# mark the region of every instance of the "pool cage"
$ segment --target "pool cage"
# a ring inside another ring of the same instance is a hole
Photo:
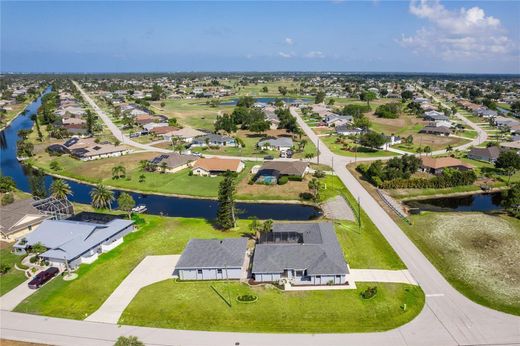
[[[39,199],[34,202],[33,206],[42,213],[49,216],[53,220],[61,220],[66,219],[73,215],[74,215],[74,208],[71,202],[67,199],[59,199],[52,197],[46,197],[48,198]]]

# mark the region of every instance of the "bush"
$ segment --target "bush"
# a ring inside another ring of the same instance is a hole
[[[193,171],[190,170],[188,174],[189,176],[193,176]]]
[[[56,160],[52,160],[54,161],[51,161],[50,166],[51,169],[56,171],[61,170],[61,168],[59,164]]]
[[[5,263],[0,263],[0,274],[5,274],[10,271],[11,267],[11,266]]]
[[[286,176],[289,181],[303,181],[303,177],[297,176]]]
[[[14,202],[14,197],[12,193],[6,193],[1,199],[1,205],[4,206],[10,204]]]
[[[374,114],[378,116],[378,117],[383,118],[394,119],[399,117],[401,110],[401,105],[398,103],[392,103],[388,104],[385,104],[378,106]]]
[[[309,192],[303,192],[299,194],[299,197],[303,200],[312,200],[314,198],[313,194],[312,194]]]
[[[369,287],[360,294],[363,299],[370,299],[376,296],[377,292],[377,286],[373,286],[375,287]]]
[[[136,336],[130,336],[126,337],[124,336],[120,336],[117,340],[114,346],[145,346],[145,344],[139,340]]]
[[[325,172],[321,170],[317,170],[316,172],[315,170],[314,177],[319,178],[324,178],[326,174],[325,173]]]
[[[258,299],[258,297],[254,295],[246,294],[239,296],[236,298],[238,302],[243,303],[252,303],[257,301]]]
[[[39,259],[38,256],[34,256],[29,259],[30,263],[34,263],[33,264],[37,262],[38,262]]]
[[[283,176],[278,179],[278,185],[284,185],[288,183],[289,179],[287,176]]]

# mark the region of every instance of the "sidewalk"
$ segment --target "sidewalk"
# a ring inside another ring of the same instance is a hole
[[[37,290],[30,289],[27,284],[33,279],[30,278],[2,296],[0,299],[0,310],[6,310],[11,311],[24,300],[34,293]]]
[[[368,269],[350,269],[351,280],[355,282],[374,282],[397,283],[401,283],[415,285],[419,285],[408,270],[390,270]]]

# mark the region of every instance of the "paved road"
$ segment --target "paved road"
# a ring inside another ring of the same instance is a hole
[[[0,310],[12,310],[25,299],[35,292],[35,290],[28,288],[28,283],[33,279],[30,278],[13,289],[4,295],[0,297]]]
[[[116,324],[124,310],[141,288],[163,280],[170,279],[173,277],[173,271],[181,255],[164,255],[162,256],[148,256],[143,259],[121,283],[114,291],[98,310],[86,318],[86,321],[112,323]]]

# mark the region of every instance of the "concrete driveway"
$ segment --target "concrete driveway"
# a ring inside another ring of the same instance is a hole
[[[173,278],[173,271],[181,255],[165,255],[161,256],[146,256],[139,264],[123,281],[96,312],[87,317],[86,321],[110,323],[117,323],[123,311],[132,300],[141,288],[166,279]]]

